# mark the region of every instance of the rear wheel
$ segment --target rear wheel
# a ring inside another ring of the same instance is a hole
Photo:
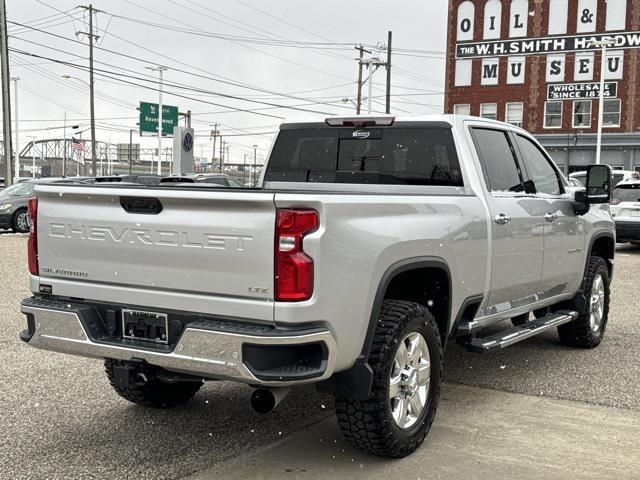
[[[432,424],[438,404],[441,384],[442,350],[438,328],[433,315],[423,306],[412,302],[392,300],[386,300],[381,309],[369,359],[374,375],[372,389],[367,400],[357,400],[336,398],[336,410],[339,425],[346,440],[367,452],[384,457],[399,458],[409,455],[421,445]]]
[[[183,381],[168,383],[155,378],[147,378],[145,371],[141,366],[136,373],[134,369],[134,376],[140,377],[140,383],[130,384],[124,387],[115,382],[114,367],[117,363],[126,364],[126,362],[122,362],[115,360],[107,359],[105,362],[105,370],[111,385],[118,395],[131,402],[146,407],[157,408],[161,409],[172,408],[186,403],[194,396],[203,384],[200,380],[191,382]]]
[[[599,345],[604,335],[608,319],[610,285],[609,273],[606,262],[603,258],[592,256],[589,261],[581,290],[569,303],[566,307],[580,312],[578,318],[574,321],[558,327],[558,331],[561,342],[565,345],[582,348],[593,348]]]
[[[12,221],[12,228],[15,232],[22,233],[26,233],[30,231],[30,227],[29,223],[28,214],[26,209],[19,209],[14,213]]]

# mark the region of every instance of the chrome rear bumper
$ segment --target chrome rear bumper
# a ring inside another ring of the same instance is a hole
[[[21,338],[31,346],[41,349],[94,358],[107,358],[121,360],[143,360],[150,364],[172,371],[214,379],[230,380],[256,385],[272,386],[318,382],[332,376],[336,358],[336,342],[328,330],[315,331],[308,333],[285,332],[279,331],[273,335],[263,334],[255,335],[240,327],[241,332],[221,331],[206,327],[205,321],[186,325],[172,351],[161,352],[142,345],[117,345],[93,339],[88,326],[96,320],[89,318],[82,319],[84,310],[76,305],[33,299],[24,299],[20,309],[28,318],[29,330],[22,333]],[[243,345],[251,345],[253,349],[263,347],[266,352],[270,347],[281,348],[288,346],[308,346],[321,344],[326,357],[322,362],[322,368],[309,375],[291,376],[291,368],[282,368],[282,375],[270,373],[268,380],[253,373],[243,358]]]

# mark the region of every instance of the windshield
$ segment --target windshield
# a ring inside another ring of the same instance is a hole
[[[34,187],[34,183],[30,182],[26,182],[22,183],[19,183],[11,186],[1,191],[0,192],[0,196],[25,196],[30,195],[33,191]]]
[[[334,128],[324,126],[315,128],[302,128],[281,131],[274,145],[264,181],[285,182],[393,184],[462,186],[462,178],[451,130],[445,127],[403,127],[358,129],[350,128]]]
[[[633,184],[623,185],[615,188],[613,192],[613,199],[622,202],[640,202],[640,183],[635,183]]]

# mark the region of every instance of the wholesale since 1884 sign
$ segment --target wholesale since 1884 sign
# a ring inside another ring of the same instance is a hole
[[[560,100],[587,99],[598,98],[600,94],[600,83],[569,83],[567,84],[556,84],[548,85],[547,96],[547,100]],[[604,98],[616,98],[618,94],[618,82],[606,82],[604,86]]]

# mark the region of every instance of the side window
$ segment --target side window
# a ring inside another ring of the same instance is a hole
[[[524,189],[519,169],[509,140],[506,132],[498,130],[479,128],[473,128],[473,133],[475,145],[481,160],[483,172],[488,189],[493,192],[503,192],[507,191],[516,192],[523,192]]]
[[[544,193],[554,195],[558,195],[562,193],[560,178],[550,162],[537,145],[527,138],[520,135],[516,135],[516,139],[528,177],[533,181],[537,193]]]

